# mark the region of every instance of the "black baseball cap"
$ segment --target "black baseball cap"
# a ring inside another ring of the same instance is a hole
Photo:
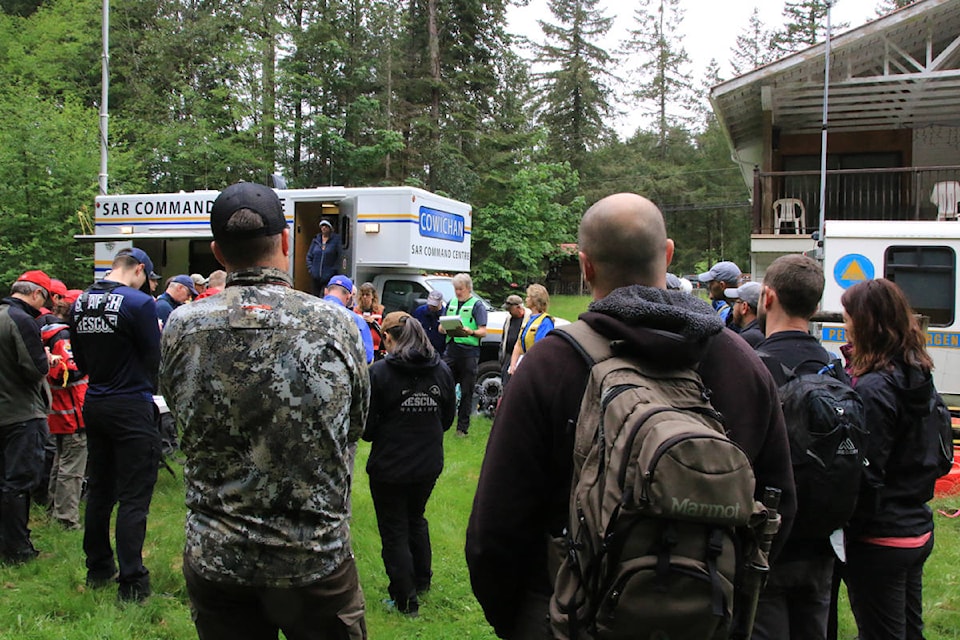
[[[272,188],[259,184],[250,182],[241,182],[232,185],[223,190],[215,200],[210,215],[210,225],[214,240],[251,238],[278,235],[287,225],[280,200]],[[263,222],[263,227],[241,230],[226,230],[232,215],[241,209],[248,209],[258,214]]]

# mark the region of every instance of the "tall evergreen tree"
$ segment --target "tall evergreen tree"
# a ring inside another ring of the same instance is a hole
[[[828,8],[837,0],[787,0],[782,11],[784,22],[783,27],[775,32],[771,38],[771,48],[780,56],[799,51],[817,44],[826,39],[826,19]],[[832,32],[836,33],[847,28],[850,23],[832,23]]]
[[[777,56],[771,48],[771,42],[772,34],[759,17],[759,9],[755,7],[747,23],[736,36],[735,46],[731,48],[730,65],[736,76],[744,74],[772,61]]]
[[[567,159],[577,171],[583,166],[587,151],[595,147],[611,133],[605,119],[613,113],[610,88],[612,56],[598,44],[608,33],[612,24],[612,18],[605,16],[598,6],[600,0],[550,0],[548,6],[555,22],[538,21],[545,37],[545,42],[535,45],[537,62],[548,69],[537,76],[543,95],[538,102],[539,121],[548,129],[548,145],[560,157]]]
[[[679,5],[679,0],[641,0],[634,12],[634,27],[628,31],[628,36],[621,46],[631,70],[629,77],[632,88],[630,95],[639,105],[644,114],[652,117],[653,129],[657,136],[662,155],[671,128],[681,125],[688,125],[694,122],[697,101],[689,68],[690,60],[682,44],[682,36],[680,29],[683,19],[683,11]]]

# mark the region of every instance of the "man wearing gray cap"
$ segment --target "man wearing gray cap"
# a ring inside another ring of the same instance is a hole
[[[351,546],[349,501],[355,444],[363,430],[370,396],[365,351],[351,312],[295,289],[288,268],[291,239],[280,201],[272,189],[252,182],[228,186],[215,200],[210,215],[213,254],[228,272],[225,290],[172,313],[162,338],[161,390],[183,431],[187,514],[183,571],[199,637],[209,640],[276,638],[281,629],[287,638],[365,639],[364,603]]]
[[[518,294],[512,294],[507,297],[503,306],[504,310],[508,312],[508,316],[504,324],[499,354],[499,360],[501,367],[501,385],[506,386],[510,376],[508,371],[515,344],[527,314],[527,310],[523,305],[523,300]]]
[[[439,290],[433,290],[428,294],[426,303],[417,307],[412,314],[420,323],[437,353],[442,356],[444,352],[446,340],[445,336],[440,332],[439,318],[443,315],[445,305],[442,294]]]
[[[747,282],[737,288],[726,288],[724,292],[732,307],[732,314],[733,320],[739,330],[741,336],[752,347],[756,348],[759,343],[765,341],[765,336],[759,325],[759,321],[757,316],[759,300],[762,287],[761,283]]]
[[[709,295],[715,310],[724,321],[727,327],[737,332],[738,328],[733,321],[732,310],[726,299],[724,292],[726,288],[734,288],[738,286],[741,275],[741,271],[737,265],[730,261],[721,261],[713,265],[710,270],[697,276],[699,281],[707,285]]]

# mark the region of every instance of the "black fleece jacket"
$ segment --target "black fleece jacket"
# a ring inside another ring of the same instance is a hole
[[[846,532],[854,538],[873,537],[911,537],[933,530],[932,512],[927,503],[933,496],[935,483],[920,465],[926,447],[920,423],[933,410],[934,388],[931,374],[907,365],[902,361],[896,361],[892,370],[870,372],[856,379],[855,386],[863,401],[868,435],[866,453],[869,464],[864,471],[856,510]]]
[[[498,636],[508,638],[514,634],[523,603],[532,601],[528,594],[551,594],[553,577],[547,573],[548,538],[559,536],[566,523],[571,474],[574,430],[589,372],[585,362],[562,337],[549,335],[531,348],[507,389],[490,436],[467,531],[466,554],[473,590]],[[788,441],[775,385],[769,373],[749,345],[727,329],[706,302],[682,292],[632,286],[619,289],[595,303],[579,318],[608,338],[622,340],[647,359],[696,364],[705,385],[713,391],[712,402],[723,415],[730,437],[744,448],[755,466],[758,498],[767,485],[783,490],[781,509],[784,519],[780,541],[787,535],[796,509]]]
[[[455,385],[451,371],[435,352],[428,357],[418,354],[410,358],[402,360],[390,354],[370,367],[371,398],[367,421],[362,438],[372,443],[366,469],[371,479],[382,482],[407,483],[436,479],[443,469],[443,433],[451,426],[456,410]]]

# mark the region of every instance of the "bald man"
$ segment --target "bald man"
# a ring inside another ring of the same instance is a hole
[[[674,251],[673,241],[667,238],[663,215],[652,202],[635,194],[616,194],[599,201],[584,214],[578,234],[582,275],[592,288],[593,303],[579,321],[612,340],[621,340],[645,359],[677,365],[700,363],[698,369],[705,385],[712,390],[714,407],[725,416],[730,437],[744,449],[754,464],[759,498],[764,486],[782,489],[783,532],[788,531],[796,508],[789,447],[775,384],[767,370],[746,342],[734,335],[705,301],[680,291],[666,291],[666,273]],[[532,347],[510,383],[492,429],[467,532],[466,555],[474,592],[497,636],[510,639],[551,639],[546,616],[557,564],[548,565],[551,538],[560,543],[568,517],[573,442],[580,405],[590,371],[585,361],[565,339],[551,334]]]

